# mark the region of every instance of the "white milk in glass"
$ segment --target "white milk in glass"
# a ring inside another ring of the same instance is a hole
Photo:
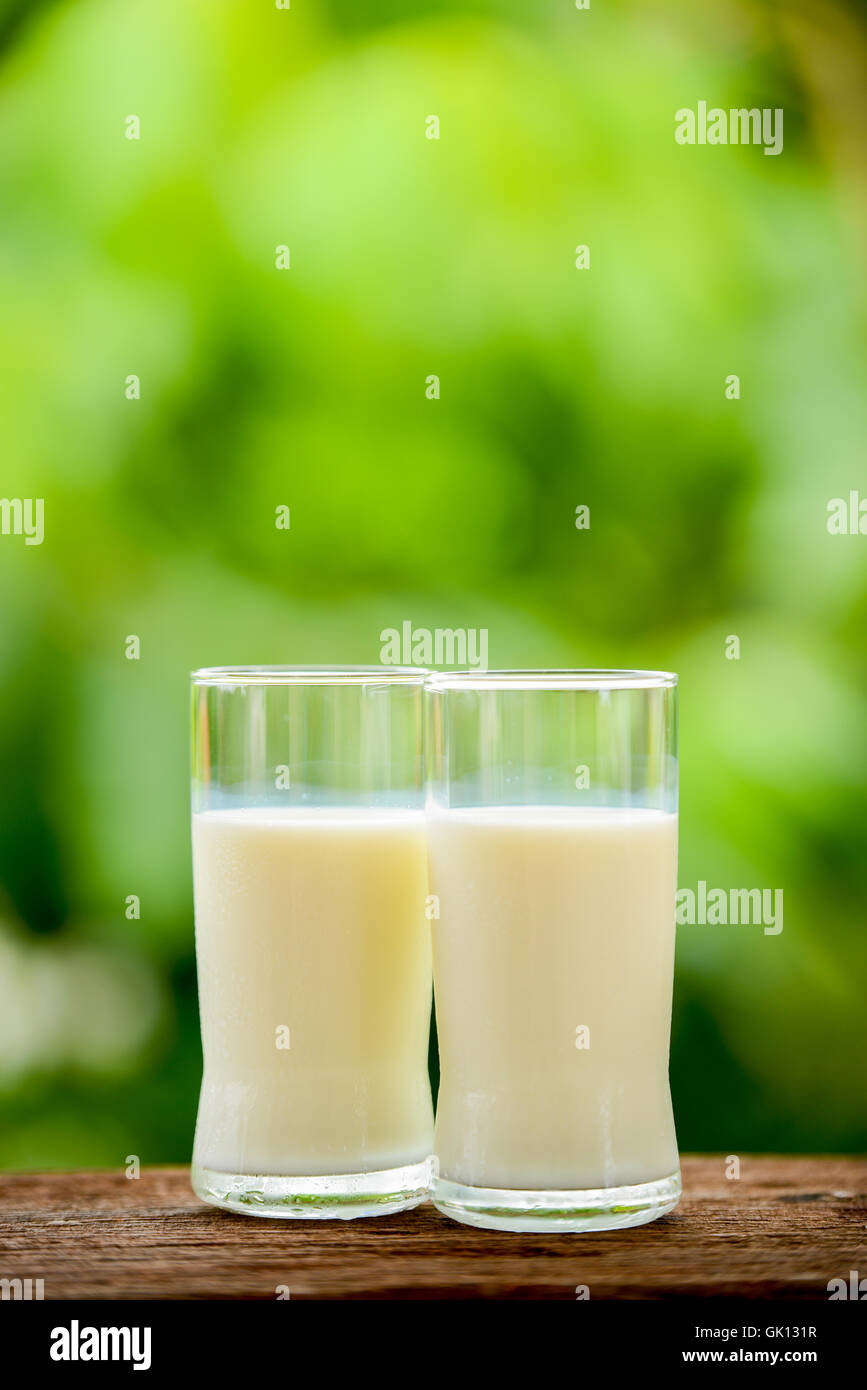
[[[424,816],[410,811],[251,808],[194,814],[193,841],[197,955],[204,1056],[204,1073],[193,1161],[204,1168],[230,1174],[311,1175],[366,1173],[424,1161],[432,1150],[432,1109],[427,1067],[431,989],[430,934],[424,911],[428,886]]]
[[[442,1179],[485,1188],[576,1190],[638,1184],[676,1174],[679,1166],[668,1081],[678,818],[658,811],[521,806],[437,812],[429,820],[431,891],[439,896],[440,920],[433,922],[435,991],[442,1080],[438,1101],[435,1149]]]

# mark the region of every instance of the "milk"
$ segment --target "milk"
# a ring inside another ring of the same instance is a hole
[[[316,1175],[370,1172],[422,1161],[432,1150],[432,1109],[427,1067],[431,994],[430,934],[424,911],[428,889],[424,818],[420,812],[308,809],[211,810],[192,817],[197,953],[204,1068],[193,1163],[230,1174]]]
[[[679,1171],[668,1078],[676,881],[677,817],[650,810],[501,807],[436,813],[429,822],[431,889],[439,898],[440,918],[434,922],[434,976],[441,1073],[435,1144],[442,1179],[491,1188],[572,1190],[644,1183]]]

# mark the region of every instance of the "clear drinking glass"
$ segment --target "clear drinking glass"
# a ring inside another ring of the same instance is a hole
[[[300,670],[293,668],[222,668],[197,671],[192,678],[192,828],[197,957],[204,1068],[192,1167],[193,1188],[203,1200],[231,1209],[271,1217],[350,1217],[388,1213],[415,1205],[427,1197],[433,1122],[427,1063],[432,992],[424,806],[423,671],[378,667]]]
[[[672,1210],[680,1195],[680,1173],[668,1078],[675,921],[677,833],[676,675],[641,671],[518,671],[432,675],[428,679],[429,747],[428,831],[433,902],[434,979],[441,1076],[436,1121],[433,1199],[439,1210],[467,1224],[507,1230],[568,1231],[636,1226]]]

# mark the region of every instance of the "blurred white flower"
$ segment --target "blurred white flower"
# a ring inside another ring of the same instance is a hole
[[[153,1037],[164,1008],[164,991],[154,970],[146,961],[101,943],[65,938],[29,938],[0,922],[0,1086],[10,1087],[31,1073],[57,1073],[74,1067],[105,1076],[122,1072],[135,1063]]]

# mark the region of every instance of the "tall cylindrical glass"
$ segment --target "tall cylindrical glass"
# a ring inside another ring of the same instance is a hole
[[[202,1199],[230,1209],[271,1217],[351,1217],[387,1213],[414,1205],[427,1196],[433,1120],[427,1065],[432,992],[424,808],[423,671],[376,667],[299,670],[292,668],[225,668],[197,671],[192,678],[192,833],[197,956],[204,1070],[193,1155],[192,1186]]]
[[[540,1231],[606,1229],[642,1224],[674,1208],[680,1195],[680,1173],[668,1078],[674,946],[677,837],[676,675],[637,671],[516,672],[433,674],[428,682],[430,777],[428,799],[436,1012],[441,1070],[436,1126],[433,1198],[440,1210],[462,1222],[495,1229]]]

